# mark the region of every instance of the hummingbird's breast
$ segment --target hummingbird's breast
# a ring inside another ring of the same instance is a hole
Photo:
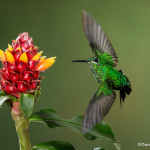
[[[103,81],[101,80],[105,80],[105,75],[107,71],[107,70],[104,66],[96,64],[90,64],[90,67],[93,74],[97,82],[100,83]]]

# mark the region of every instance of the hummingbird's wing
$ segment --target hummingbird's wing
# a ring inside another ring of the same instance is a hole
[[[113,65],[116,66],[118,61],[117,55],[116,54],[109,40],[100,26],[92,16],[84,11],[82,13],[82,21],[84,29],[85,32],[90,45],[95,55],[96,55],[96,51],[94,50],[98,50],[102,55],[105,52],[111,55],[113,60]]]
[[[83,120],[83,133],[85,133],[92,128],[102,120],[106,115],[109,111],[115,100],[116,96],[115,91],[112,89],[108,89],[108,85],[105,84],[105,85],[102,86],[102,85],[98,88],[91,100],[90,99],[89,105],[85,113]]]

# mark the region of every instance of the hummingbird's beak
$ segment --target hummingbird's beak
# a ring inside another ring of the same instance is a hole
[[[88,62],[85,60],[73,60],[75,61],[71,61],[74,62]]]

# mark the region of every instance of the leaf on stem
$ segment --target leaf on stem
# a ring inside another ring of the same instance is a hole
[[[121,150],[121,146],[119,142],[117,142],[112,144],[116,145],[115,146],[117,150]]]
[[[48,141],[50,142],[39,143],[33,146],[32,150],[74,150],[76,149],[72,146],[73,145],[65,141]]]
[[[93,149],[95,150],[106,150],[106,149],[99,147],[95,148]]]
[[[9,95],[3,91],[0,93],[0,108],[1,108],[3,104],[6,100],[11,99],[13,101],[18,101],[14,96],[10,95]]]
[[[35,90],[35,94],[34,101],[36,102],[39,98],[41,94],[41,91],[39,90]]]
[[[27,118],[29,118],[33,110],[34,104],[34,95],[30,94],[26,94],[22,93],[20,95],[20,106],[23,113]]]
[[[58,116],[54,110],[49,108],[50,109],[45,109],[41,110],[38,112],[32,114],[29,119],[34,122],[40,122],[44,123],[49,126],[47,127],[54,128],[63,127],[67,127],[80,133],[83,134],[82,131],[82,120],[83,116],[78,116],[71,119],[64,119],[59,116],[59,114]],[[98,138],[103,138],[114,143],[116,142],[112,129],[110,128],[108,124],[102,121],[98,124],[91,130],[85,134],[84,135],[85,138],[89,140],[94,140]]]

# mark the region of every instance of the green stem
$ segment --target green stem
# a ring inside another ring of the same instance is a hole
[[[29,133],[28,129],[29,125],[29,120],[27,119],[26,118],[21,111],[20,107],[20,103],[18,102],[13,102],[11,110],[12,117],[15,123],[16,129],[18,135],[20,147],[20,150],[31,150],[31,146]]]

